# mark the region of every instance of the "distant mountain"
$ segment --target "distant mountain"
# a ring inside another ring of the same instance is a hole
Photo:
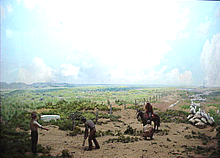
[[[75,85],[66,83],[39,83],[27,84],[19,82],[13,82],[9,84],[5,82],[0,82],[0,88],[3,89],[24,89],[39,88],[54,87],[75,87]]]
[[[50,83],[44,82],[46,83],[34,83],[29,85],[36,88],[54,87],[74,87],[75,85],[67,83]]]
[[[5,82],[0,82],[0,85],[1,89],[25,89],[32,88],[30,86],[24,83],[18,82],[20,83],[14,82],[13,82],[9,84],[8,84]]]

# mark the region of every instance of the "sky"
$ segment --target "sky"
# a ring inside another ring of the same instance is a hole
[[[113,0],[109,1],[97,0],[90,1],[86,0],[79,1],[69,0],[1,0],[1,74],[0,81],[9,83],[14,82],[23,82],[27,84],[39,82],[53,82],[77,84],[145,84],[164,85],[187,86],[201,86],[220,87],[220,2],[214,1],[158,1],[154,2],[127,0]]]

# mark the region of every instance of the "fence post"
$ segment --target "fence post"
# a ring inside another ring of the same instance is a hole
[[[149,101],[151,104],[151,97],[149,97]]]
[[[135,98],[135,110],[137,107],[137,103]]]
[[[98,107],[96,110],[96,124],[98,121]]]
[[[124,111],[126,108],[126,102],[124,100]]]
[[[73,117],[72,122],[72,131],[74,131],[75,127],[75,119]]]
[[[112,104],[110,104],[110,115],[112,115]]]

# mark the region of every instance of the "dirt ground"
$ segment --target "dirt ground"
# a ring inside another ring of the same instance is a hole
[[[199,129],[189,124],[177,123],[162,123],[158,130],[169,130],[168,135],[161,135],[161,131],[154,134],[153,140],[146,140],[142,139],[135,142],[129,143],[124,143],[120,142],[114,143],[103,143],[110,138],[116,138],[119,136],[108,136],[96,137],[101,147],[100,149],[95,149],[91,151],[84,151],[84,149],[88,147],[88,141],[86,140],[85,148],[82,145],[83,139],[83,135],[71,136],[66,135],[71,131],[63,131],[59,130],[57,126],[50,125],[46,127],[51,130],[47,131],[39,129],[39,141],[38,143],[45,147],[48,146],[52,147],[50,154],[53,156],[62,155],[62,150],[67,149],[72,157],[79,158],[89,157],[92,158],[137,158],[155,158],[164,157],[162,158],[171,157],[188,157],[192,156],[199,157],[202,155],[195,155],[195,153],[186,151],[185,147],[202,146],[216,146],[216,140],[212,140],[207,143],[209,144],[203,145],[201,140],[197,139],[187,139],[183,136],[191,134],[193,130],[196,133],[200,132],[212,137],[216,136],[216,130],[213,131],[211,126],[204,129]],[[143,126],[136,118],[136,111],[131,109],[128,109],[119,111],[112,113],[115,115],[119,115],[122,117],[119,119],[126,123],[126,124],[119,122],[109,122],[108,124],[96,125],[97,132],[98,130],[105,131],[110,130],[114,132],[116,130],[121,130],[123,134],[129,124],[133,129],[143,130]],[[153,104],[153,107],[161,110],[172,109],[178,109],[179,104],[183,104],[181,102],[177,105],[171,108],[169,106],[174,103],[178,101],[178,97],[169,97],[162,101],[162,103]],[[98,121],[107,121],[101,119]],[[138,136],[139,139],[144,137]]]

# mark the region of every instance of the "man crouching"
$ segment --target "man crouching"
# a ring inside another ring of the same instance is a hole
[[[85,130],[84,139],[87,139],[87,136],[88,138],[89,147],[88,150],[92,150],[92,139],[95,145],[95,149],[100,149],[99,143],[98,142],[95,137],[96,131],[95,125],[93,121],[91,120],[86,120],[86,117],[82,117],[81,119],[84,124],[85,122]],[[89,137],[88,137],[88,129],[90,129],[90,132]]]

